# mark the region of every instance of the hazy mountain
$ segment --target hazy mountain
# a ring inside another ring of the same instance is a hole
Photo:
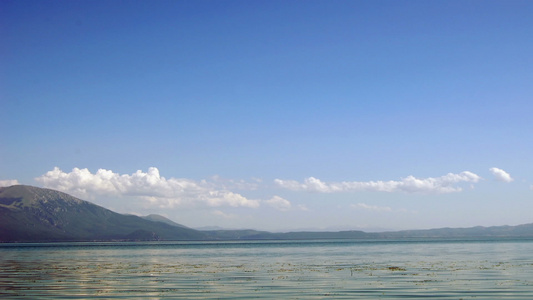
[[[151,215],[143,216],[142,217],[142,218],[148,220],[158,222],[166,223],[166,224],[178,227],[185,228],[190,228],[184,225],[180,224],[179,224],[163,216],[156,214],[149,214]]]
[[[286,240],[295,239],[299,240],[310,239],[402,239],[425,238],[445,239],[490,238],[533,238],[533,223],[515,226],[476,227],[468,228],[447,228],[423,230],[415,230],[384,232],[343,231],[330,232],[318,231],[305,231],[278,233],[250,230],[227,230],[205,231],[209,238],[217,239],[235,239],[258,240]]]
[[[456,238],[477,237],[481,238],[486,237],[533,237],[533,223],[527,224],[513,226],[501,226],[483,227],[481,226],[465,228],[445,228],[422,230],[408,230],[392,232],[373,233],[378,238]]]
[[[202,227],[196,227],[193,229],[204,231],[213,231],[222,230],[226,230],[228,229],[218,226],[204,226]]]
[[[337,239],[397,239],[420,238],[533,238],[533,223],[515,226],[506,226],[459,228],[446,228],[423,230],[412,230],[381,232],[367,232],[354,230],[329,232],[319,231],[305,231],[278,233],[253,230],[236,230],[220,229],[199,231],[174,222],[160,215],[151,215],[143,217],[120,214],[61,192],[53,190],[21,185],[0,188],[0,242],[91,241],[135,240],[240,240]]]
[[[170,225],[160,221],[153,221],[136,216],[119,214],[99,206],[58,191],[22,185],[0,188],[0,241],[76,241],[105,240],[196,240],[205,238],[205,234],[199,231],[179,226]]]
[[[214,230],[209,230],[203,231],[209,239],[218,240],[229,240],[250,239],[277,239],[273,233],[268,232],[264,231],[260,231],[249,229],[233,230],[218,229]]]

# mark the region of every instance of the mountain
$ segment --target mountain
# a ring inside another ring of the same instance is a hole
[[[446,228],[422,230],[407,230],[401,231],[379,232],[347,231],[326,232],[320,231],[275,233],[260,231],[205,231],[210,238],[217,237],[230,237],[234,239],[263,240],[294,240],[317,239],[406,239],[421,238],[444,239],[467,239],[500,238],[533,238],[533,223],[514,226],[502,226],[484,227],[480,226],[468,228]]]
[[[227,230],[229,229],[217,229],[213,230],[202,230],[206,234],[209,239],[216,240],[253,240],[274,239],[279,239],[272,233],[264,231],[260,231],[249,229]]]
[[[533,237],[533,223],[527,224],[513,226],[500,226],[484,227],[480,226],[465,228],[445,228],[421,230],[408,230],[392,232],[388,232],[374,233],[376,238],[469,238],[473,237],[480,238],[484,238],[489,237],[493,238],[516,237]]]
[[[214,231],[223,230],[227,230],[229,229],[218,226],[205,226],[201,227],[196,227],[193,229],[204,231]],[[230,228],[229,230],[231,230]]]
[[[181,226],[177,226],[136,216],[119,214],[94,204],[54,190],[21,185],[0,188],[0,242],[29,241],[33,242],[56,241],[99,241],[122,240],[196,240],[205,239],[205,233]]]
[[[141,218],[152,221],[156,222],[160,222],[165,223],[172,226],[184,228],[190,228],[188,227],[177,223],[169,219],[157,214],[149,214],[151,215],[143,216]]]
[[[21,185],[0,188],[0,242],[44,242],[67,241],[116,241],[139,240],[259,240],[320,239],[400,239],[423,238],[446,239],[499,238],[533,238],[533,223],[515,226],[474,227],[466,228],[445,228],[422,230],[412,230],[381,232],[345,231],[328,232],[320,231],[308,231],[277,233],[245,229],[241,230],[195,230],[174,222],[160,215],[151,215],[143,217],[120,214],[94,204],[54,190]]]

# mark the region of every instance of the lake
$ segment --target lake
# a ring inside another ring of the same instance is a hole
[[[387,299],[408,298],[489,299],[533,299],[533,240],[338,240],[186,242],[89,243],[0,244],[0,299],[60,299],[129,298],[158,299],[162,298],[201,299],[329,299]]]

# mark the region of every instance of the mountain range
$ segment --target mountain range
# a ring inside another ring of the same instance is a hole
[[[0,188],[0,241],[44,242],[49,241],[89,241],[96,240],[100,241],[117,240],[194,240],[205,239],[205,234],[199,231],[191,229],[176,223],[172,224],[170,220],[152,216],[142,217],[120,214],[94,204],[54,190],[21,185]]]
[[[196,230],[174,222],[160,215],[150,215],[142,217],[117,213],[92,203],[55,190],[23,185],[0,187],[0,242],[48,242],[71,241],[129,241],[152,240],[245,240],[330,239],[394,239],[429,238],[533,238],[533,223],[515,226],[506,226],[459,228],[446,228],[423,230],[412,230],[381,232],[345,231],[329,232],[296,232],[276,233],[253,230]]]

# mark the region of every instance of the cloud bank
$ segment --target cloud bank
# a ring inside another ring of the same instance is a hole
[[[14,185],[18,185],[19,184],[18,180],[0,180],[0,187],[6,187]]]
[[[371,211],[380,212],[391,212],[392,210],[392,208],[385,206],[380,206],[370,205],[363,203],[356,203],[349,206],[355,209],[367,210]]]
[[[458,174],[450,173],[443,176],[434,178],[432,177],[420,179],[413,176],[409,176],[398,181],[368,181],[364,182],[352,181],[335,182],[327,183],[313,177],[309,177],[302,182],[291,180],[287,180],[275,179],[274,181],[279,187],[295,191],[303,191],[325,193],[364,191],[393,192],[418,193],[444,193],[459,192],[463,190],[458,184],[464,182],[468,182],[475,183],[479,181],[481,177],[469,171],[465,171]]]
[[[287,200],[278,196],[274,196],[269,200],[265,201],[267,204],[276,209],[282,211],[287,211],[291,209],[291,203]]]
[[[493,167],[488,170],[495,176],[496,180],[503,182],[511,182],[514,180],[510,175],[510,174],[503,170],[498,168]]]
[[[167,178],[160,176],[158,168],[150,167],[147,172],[139,170],[132,174],[118,174],[110,170],[100,169],[94,174],[87,169],[74,168],[71,172],[67,173],[56,167],[52,170],[35,179],[45,187],[55,189],[72,194],[81,198],[93,198],[98,195],[113,196],[130,196],[142,198],[159,207],[194,206],[201,205],[211,207],[217,207],[224,206],[257,208],[261,201],[248,199],[241,195],[227,190],[218,188],[213,184],[204,180],[196,181],[188,179]]]

